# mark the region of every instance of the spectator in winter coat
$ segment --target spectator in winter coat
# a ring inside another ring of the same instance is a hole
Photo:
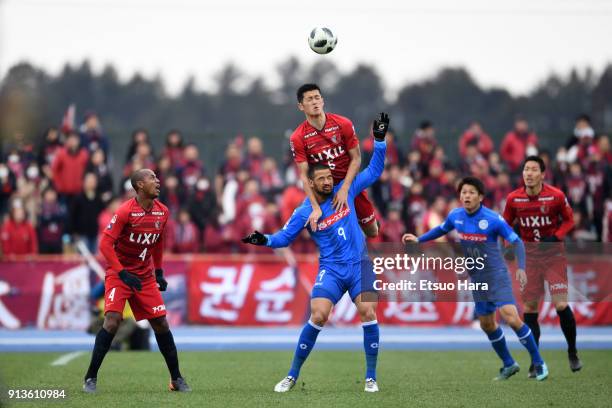
[[[32,225],[26,218],[26,214],[21,204],[14,204],[10,212],[10,216],[5,221],[0,228],[0,240],[3,256],[22,255],[32,255],[38,253],[38,243],[36,233]]]

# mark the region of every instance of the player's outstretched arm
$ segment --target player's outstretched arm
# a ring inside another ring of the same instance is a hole
[[[289,220],[282,229],[271,235],[261,233],[257,231],[250,234],[241,240],[244,243],[261,246],[267,246],[273,248],[279,248],[286,247],[292,243],[296,239],[300,232],[308,223],[309,208],[301,206],[296,209]]]
[[[373,124],[373,134],[375,139],[373,155],[367,168],[358,174],[351,185],[349,191],[349,195],[353,198],[376,181],[380,176],[384,169],[384,165],[386,150],[386,145],[385,138],[389,125],[389,117],[386,113],[381,112]]]

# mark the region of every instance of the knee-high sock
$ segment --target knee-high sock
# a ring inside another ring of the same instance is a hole
[[[572,310],[569,305],[564,309],[557,312],[560,319],[560,325],[563,333],[566,339],[568,346],[568,353],[573,354],[577,353],[576,346],[576,323],[574,315]]]
[[[506,343],[505,337],[502,328],[498,326],[496,330],[490,333],[486,333],[490,341],[493,348],[503,363],[504,367],[507,367],[512,365],[516,362],[512,357]]]
[[[102,327],[96,336],[95,343],[89,367],[84,379],[93,378],[97,378],[97,374],[102,362],[110,347],[115,334],[109,332]]]
[[[300,370],[303,364],[309,355],[315,344],[318,335],[322,328],[322,327],[316,325],[309,320],[303,328],[299,338],[290,370],[287,374],[295,379],[299,377]]]
[[[372,378],[372,379],[376,380],[376,369],[379,346],[379,328],[377,320],[362,323],[364,339],[364,348],[366,360],[366,379]]]
[[[175,380],[179,377],[182,377],[179,368],[178,355],[176,346],[171,331],[164,333],[155,333],[156,340],[159,348],[165,360],[171,376],[171,380]]]
[[[532,364],[537,365],[542,365],[543,361],[540,355],[539,350],[534,337],[529,327],[525,323],[518,330],[514,330],[521,343],[528,351],[531,357]]]
[[[537,346],[539,346],[540,332],[540,328],[538,320],[538,313],[536,312],[534,313],[524,313],[524,321],[531,330],[535,341]]]

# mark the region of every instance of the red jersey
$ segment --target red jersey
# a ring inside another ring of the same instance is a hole
[[[574,226],[573,213],[564,193],[560,190],[544,183],[541,192],[535,196],[529,196],[524,186],[515,190],[508,195],[503,215],[507,223],[511,226],[518,220],[520,235],[523,241],[530,242],[536,242],[545,237],[556,236],[559,240],[563,240],[565,236]]]
[[[152,208],[148,211],[144,210],[137,201],[135,197],[120,205],[104,232],[105,235],[111,238],[114,243],[114,251],[122,267],[135,274],[144,275],[151,272],[154,266],[152,256],[155,251],[163,252],[163,234],[169,215],[168,207],[154,199]],[[109,267],[114,267],[108,257]]]
[[[323,163],[328,165],[331,171],[335,184],[345,178],[351,160],[348,151],[358,146],[359,142],[353,124],[349,119],[339,115],[330,113],[326,113],[326,120],[322,130],[320,131],[315,128],[306,121],[299,125],[293,133],[290,139],[291,148],[294,159],[297,163],[306,162],[311,165],[318,163]]]

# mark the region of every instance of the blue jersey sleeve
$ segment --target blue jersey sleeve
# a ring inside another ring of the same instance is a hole
[[[298,207],[294,212],[283,228],[275,233],[270,235],[266,234],[268,240],[266,246],[273,248],[280,248],[285,247],[292,243],[297,237],[307,222],[309,213],[305,212],[304,207]]]
[[[419,242],[425,242],[436,239],[446,234],[454,229],[454,224],[452,220],[454,214],[452,211],[447,218],[446,218],[442,224],[432,229],[421,236],[417,238]]]
[[[365,189],[375,182],[379,178],[383,171],[386,151],[386,141],[374,141],[374,150],[373,155],[367,168],[357,174],[349,189],[349,197],[354,198]]]

